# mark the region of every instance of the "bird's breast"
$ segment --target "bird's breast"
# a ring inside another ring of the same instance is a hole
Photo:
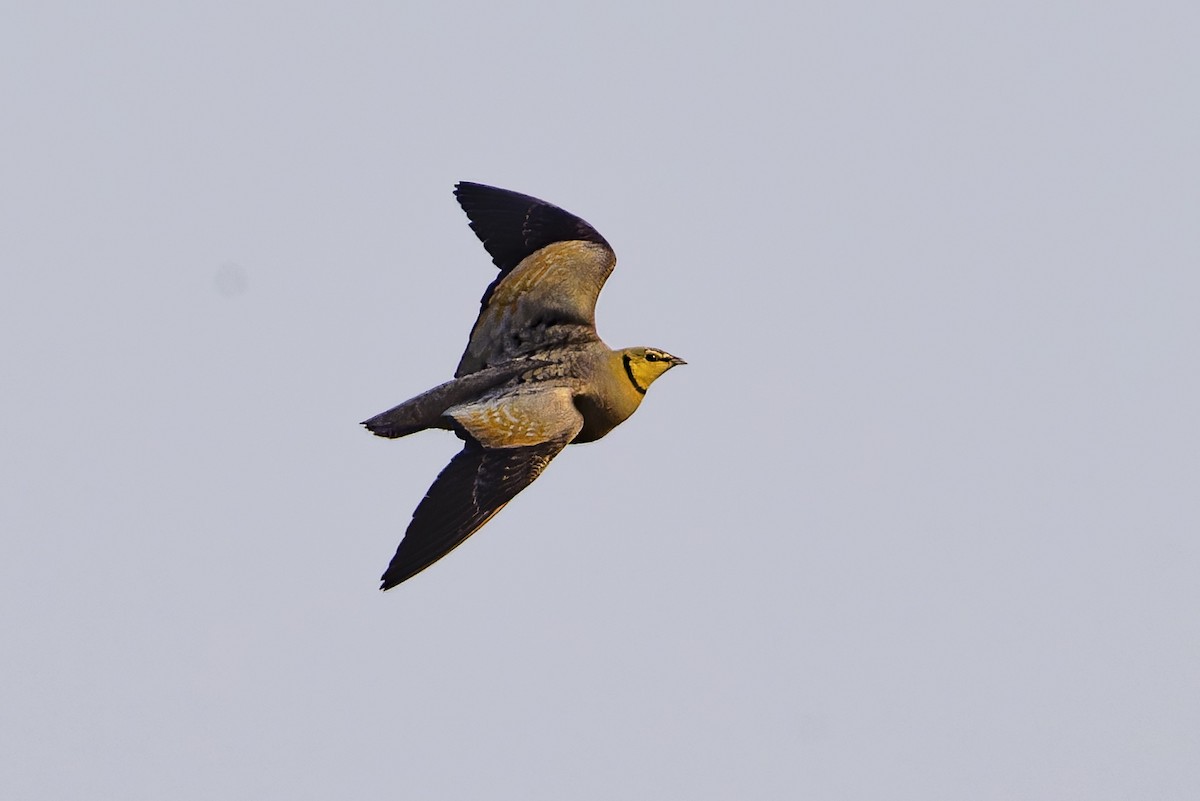
[[[622,387],[619,383],[602,381],[594,384],[587,391],[575,395],[575,404],[584,419],[583,427],[572,442],[579,443],[591,442],[602,437],[628,418],[637,408],[641,400],[641,395],[628,388]]]
[[[618,415],[591,396],[576,396],[575,403],[583,418],[584,425],[572,443],[582,443],[594,441],[602,437],[622,422],[625,418]]]

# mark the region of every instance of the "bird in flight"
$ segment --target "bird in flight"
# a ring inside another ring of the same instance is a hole
[[[612,350],[599,339],[595,325],[595,305],[600,291],[617,260],[608,242],[587,222],[554,205],[523,194],[471,182],[457,183],[455,196],[500,273],[483,294],[480,311],[454,378],[362,423],[378,437],[396,438],[429,428],[452,430],[466,444],[441,472],[418,505],[404,537],[381,580],[386,591],[427,568],[466,540],[539,476],[546,466],[567,444],[596,441],[634,413],[654,380],[685,361],[658,348],[638,347]]]

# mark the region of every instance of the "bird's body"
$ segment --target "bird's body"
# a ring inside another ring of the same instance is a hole
[[[594,315],[595,301],[616,260],[605,240],[584,221],[543,201],[506,190],[463,182],[455,192],[474,229],[502,272],[483,296],[480,314],[453,379],[364,422],[375,435],[394,438],[428,428],[452,429],[467,443],[440,475],[414,513],[413,520],[382,580],[385,590],[416,574],[460,544],[533,480],[565,445],[598,440],[636,411],[648,387],[663,372],[684,361],[654,348],[609,349],[596,334]]]

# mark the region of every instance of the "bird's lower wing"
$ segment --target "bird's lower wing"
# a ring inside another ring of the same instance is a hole
[[[568,439],[515,448],[486,448],[469,438],[465,447],[438,476],[416,509],[405,535],[382,578],[381,589],[386,590],[408,579],[440,559],[464,541],[540,475],[544,468],[567,445]]]

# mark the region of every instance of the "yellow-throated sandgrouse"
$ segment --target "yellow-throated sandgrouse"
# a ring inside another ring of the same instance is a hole
[[[382,589],[389,589],[422,571],[463,542],[531,482],[567,444],[596,441],[630,416],[638,407],[652,382],[683,360],[656,348],[636,347],[613,351],[600,340],[595,329],[595,306],[599,292],[615,265],[615,254],[603,237],[585,221],[549,203],[519,193],[463,181],[454,192],[472,227],[501,272],[483,294],[479,315],[453,379],[362,423],[373,433],[391,439],[429,428],[452,429],[466,444],[436,479],[416,509],[409,527],[382,579]]]

